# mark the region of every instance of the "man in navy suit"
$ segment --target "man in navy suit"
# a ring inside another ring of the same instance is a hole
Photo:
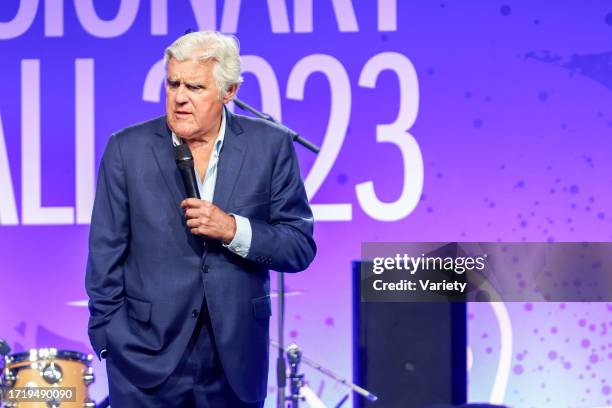
[[[112,407],[262,407],[267,391],[270,304],[269,289],[269,269],[285,272],[303,271],[314,258],[313,221],[290,135],[282,127],[230,113],[223,105],[233,98],[242,79],[237,40],[213,31],[185,34],[166,50],[166,115],[122,130],[111,136],[101,162],[91,226],[86,281],[90,311],[89,334],[94,350],[106,361]],[[201,199],[187,198],[174,157],[174,144],[186,143],[192,151]]]

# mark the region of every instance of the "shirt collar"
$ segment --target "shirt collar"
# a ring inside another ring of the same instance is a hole
[[[225,108],[223,108],[222,111],[221,125],[220,126],[219,133],[215,141],[214,151],[217,155],[220,153],[224,140],[225,136],[226,122],[226,115]],[[174,132],[172,132],[172,140],[175,147],[181,143],[178,138]]]

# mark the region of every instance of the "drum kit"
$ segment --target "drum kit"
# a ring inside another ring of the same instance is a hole
[[[95,408],[97,404],[89,397],[88,386],[96,380],[91,365],[92,355],[73,351],[50,348],[31,349],[25,352],[10,354],[10,347],[0,338],[0,354],[3,355],[4,365],[0,379],[0,405],[6,408],[28,407],[37,408]]]
[[[0,377],[0,408],[18,408],[22,407],[41,408],[105,408],[109,406],[108,396],[98,405],[89,397],[89,386],[94,382],[95,378],[91,364],[94,357],[90,354],[53,348],[30,349],[24,352],[10,354],[12,348],[0,337],[0,361],[4,362]],[[312,408],[326,408],[325,404],[320,400],[318,395],[309,387],[304,375],[300,370],[300,365],[305,364],[327,377],[372,402],[378,399],[375,395],[306,357],[295,343],[287,347],[272,339],[269,346],[280,351],[289,363],[286,379],[289,387],[286,403],[291,408],[298,408],[303,401]],[[302,291],[271,292],[270,297],[280,297],[300,295]],[[72,306],[83,307],[87,306],[87,300],[68,303]],[[348,400],[348,393],[334,407],[339,408]],[[277,405],[285,407],[285,403],[277,401]]]

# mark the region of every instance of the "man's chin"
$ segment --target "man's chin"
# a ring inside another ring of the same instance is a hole
[[[179,123],[174,122],[176,121],[170,121],[169,126],[172,131],[176,136],[180,138],[187,139],[191,137],[194,133],[194,130],[192,126],[184,126],[186,125]]]

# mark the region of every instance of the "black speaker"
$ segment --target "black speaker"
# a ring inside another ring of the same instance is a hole
[[[443,404],[459,405],[467,402],[467,323],[465,303],[362,302],[360,298],[360,274],[361,262],[353,262],[353,363],[354,381],[379,397],[377,403],[370,402],[359,396],[355,396],[355,407],[422,408]]]

